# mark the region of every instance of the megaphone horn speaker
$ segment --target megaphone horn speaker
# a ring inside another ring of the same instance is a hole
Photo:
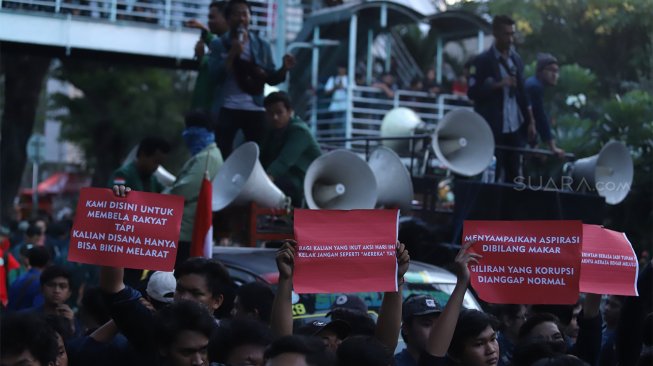
[[[491,162],[494,152],[495,144],[493,135],[489,126],[482,116],[470,110],[461,108],[450,111],[439,122],[432,139],[432,146],[438,158],[447,168],[455,173],[466,176],[474,176],[484,171]]]
[[[393,109],[384,116],[381,127],[381,137],[387,138],[390,137],[404,137],[413,136],[418,128],[423,125],[421,118],[411,109],[403,107]],[[408,140],[384,140],[382,144],[400,154],[408,152],[410,144]],[[414,149],[419,151],[419,146]]]
[[[176,177],[162,166],[160,165],[154,173],[154,175],[159,182],[161,184],[165,187],[170,187],[176,181]],[[132,148],[123,162],[123,165],[130,163],[136,159],[138,150],[139,144],[138,144]]]
[[[347,150],[339,149],[330,152],[319,157],[309,166],[304,179],[304,189],[306,201],[310,209],[374,209],[377,199],[377,184],[375,176],[370,167],[362,158]]]
[[[376,205],[378,207],[397,207],[405,211],[410,210],[413,196],[413,190],[412,181],[409,173],[397,154],[390,149],[385,147],[381,147],[373,151],[369,159],[368,163],[376,179],[377,184],[378,194]]]
[[[622,142],[612,141],[605,145],[597,155],[580,159],[574,162],[572,175],[575,187],[580,187],[583,179],[603,197],[608,204],[615,205],[624,200],[628,194],[633,180],[634,171],[632,158],[628,149]]]
[[[243,205],[252,202],[262,207],[269,208],[283,208],[286,204],[286,196],[269,178],[259,162],[259,149],[257,144],[253,142],[247,142],[232,152],[220,169],[212,183],[213,187],[212,207],[213,211],[219,211],[229,206]]]

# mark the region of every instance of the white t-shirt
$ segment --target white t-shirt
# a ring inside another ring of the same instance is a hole
[[[337,89],[333,92],[331,102],[328,109],[330,111],[345,111],[347,108],[347,90],[346,90],[348,82],[347,76],[331,76],[328,80],[325,86],[326,91],[332,90],[340,83],[343,87]]]

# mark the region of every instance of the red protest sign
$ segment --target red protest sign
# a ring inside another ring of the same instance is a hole
[[[331,293],[338,292],[347,293],[373,291],[397,291],[397,280],[396,243],[398,232],[398,210],[354,210],[348,211],[326,210],[302,210],[294,210],[294,230],[299,249],[295,257],[294,290],[298,293]]]
[[[579,292],[580,263],[582,236],[582,223],[578,221],[465,221],[463,232],[464,242],[475,241],[470,250],[483,256],[476,265],[470,265],[471,284],[481,299],[490,303],[509,304],[573,304],[578,300]]]
[[[580,291],[588,293],[633,296],[638,296],[636,284],[639,264],[631,244],[625,234],[603,228],[599,226],[585,224],[583,228],[583,239],[580,284]]]
[[[170,271],[174,268],[183,209],[183,197],[177,196],[134,191],[123,198],[115,196],[110,189],[92,188],[81,189],[70,240],[68,261],[116,267]]]

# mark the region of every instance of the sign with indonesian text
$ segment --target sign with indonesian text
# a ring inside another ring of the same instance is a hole
[[[71,234],[68,259],[71,261],[106,266],[168,271],[173,269],[176,257],[184,200],[181,196],[132,191],[125,197],[117,197],[110,189],[94,188],[85,188],[81,190]]]
[[[371,291],[397,291],[397,278],[396,243],[398,232],[398,210],[354,210],[348,211],[326,210],[312,210],[296,209],[294,213],[294,232],[298,246],[295,258],[295,266],[293,278],[294,290],[298,293],[347,293]]]
[[[583,226],[583,245],[581,266],[580,291],[589,293],[631,296],[638,296],[637,287],[638,261],[631,245],[624,233],[609,230],[596,225],[587,225]]]
[[[580,264],[583,236],[582,221],[465,221],[463,232],[464,242],[475,241],[469,251],[483,255],[478,264],[469,265],[472,286],[482,300],[492,303],[505,304],[574,304],[578,300],[579,292]]]

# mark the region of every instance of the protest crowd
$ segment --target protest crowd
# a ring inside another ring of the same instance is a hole
[[[131,210],[127,200],[141,192],[179,197],[176,208],[154,207],[147,213],[169,218],[156,220],[129,214],[133,226],[116,224],[116,231],[134,231],[135,224],[177,227],[173,244],[161,236],[156,249],[148,249],[147,255],[166,262],[173,271],[155,271],[133,262],[126,268],[111,260],[89,263],[72,257],[71,238],[92,241],[94,228],[66,218],[55,223],[43,216],[0,231],[1,272],[0,293],[2,304],[0,343],[0,366],[157,365],[165,366],[216,365],[245,366],[387,366],[446,365],[469,366],[639,366],[653,365],[653,270],[650,258],[640,263],[635,284],[638,296],[572,292],[575,303],[486,303],[481,310],[462,306],[474,275],[471,268],[482,263],[483,255],[472,249],[477,242],[464,240],[450,267],[457,278],[445,302],[428,294],[405,294],[411,260],[408,246],[394,239],[391,247],[390,283],[377,312],[370,312],[364,299],[354,293],[340,294],[330,306],[326,320],[303,321],[293,311],[303,270],[322,278],[319,268],[300,268],[303,257],[300,237],[283,241],[277,251],[275,281],[235,282],[220,257],[196,252],[198,214],[203,208],[200,194],[204,180],[212,181],[233,149],[237,131],[261,146],[261,162],[270,180],[282,190],[294,207],[301,207],[304,195],[302,181],[308,167],[322,152],[304,122],[293,114],[291,101],[283,91],[263,96],[263,84],[281,84],[296,61],[287,54],[279,67],[273,63],[269,44],[247,29],[250,19],[247,0],[211,3],[208,26],[194,20],[187,25],[203,31],[196,47],[199,73],[192,111],[186,115],[183,137],[191,156],[170,186],[162,185],[154,174],[171,148],[165,140],[149,137],[142,139],[134,160],[116,170],[105,188],[105,199],[115,208]],[[483,72],[489,72],[492,52],[476,60],[471,72],[470,95],[479,95],[474,105],[495,104],[485,109],[489,121],[500,108],[495,101],[480,100],[488,91],[479,89]],[[516,115],[526,101],[522,75],[507,73],[497,87],[502,95],[517,94],[513,111]],[[86,201],[87,218],[112,219],[101,202]],[[546,121],[517,122],[517,129],[546,131]],[[507,179],[516,173],[512,156],[498,158]],[[498,137],[511,144],[517,132],[492,125]],[[538,62],[539,72],[558,64],[554,57],[545,54]],[[346,80],[334,81],[331,90],[335,101]],[[551,151],[564,154],[548,136]],[[414,86],[438,92],[438,85]],[[336,285],[341,279],[329,276],[326,280]],[[499,28],[512,20],[500,17]],[[396,230],[396,213],[389,227]],[[507,68],[519,69],[517,60]],[[391,93],[391,85],[378,86]],[[117,249],[105,248],[104,256]],[[346,287],[357,289],[356,280]]]

